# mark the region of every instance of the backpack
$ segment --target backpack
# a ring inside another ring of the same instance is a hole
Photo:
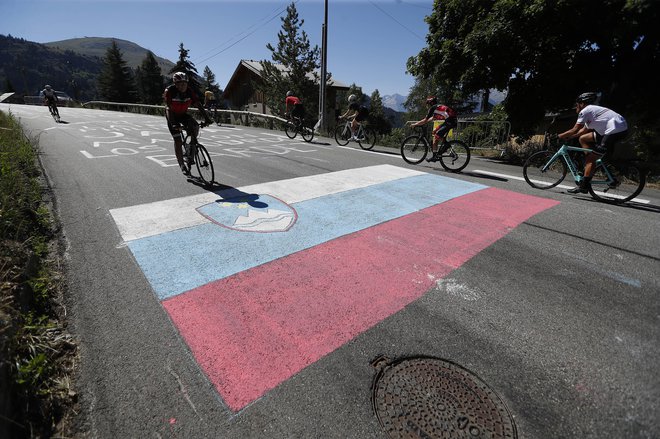
[[[369,114],[369,110],[366,106],[362,105],[360,105],[358,112],[363,115],[368,116]]]

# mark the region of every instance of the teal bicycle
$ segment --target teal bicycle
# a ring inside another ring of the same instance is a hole
[[[617,204],[631,200],[641,193],[645,185],[646,175],[640,167],[637,161],[625,161],[597,159],[595,163],[595,172],[588,189],[591,196],[599,201]],[[581,157],[586,152],[591,150],[564,144],[557,151],[545,150],[534,153],[528,158],[523,167],[523,174],[526,182],[531,186],[538,189],[549,189],[557,186],[563,181],[569,171],[577,185],[583,180]]]

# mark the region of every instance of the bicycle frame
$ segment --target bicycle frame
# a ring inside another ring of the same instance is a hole
[[[578,185],[584,178],[584,176],[580,175],[580,171],[575,163],[569,154],[570,151],[574,151],[584,153],[593,151],[590,149],[566,145],[562,145],[558,151],[556,152],[542,169],[542,171],[546,171],[551,164],[560,157],[562,157],[575,181]],[[606,184],[610,184],[615,180],[600,158],[594,162],[595,169],[601,167],[607,176],[607,180],[592,180],[591,185]]]

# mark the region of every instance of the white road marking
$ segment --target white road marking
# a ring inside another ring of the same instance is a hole
[[[323,174],[258,184],[216,193],[208,192],[202,194],[115,209],[110,212],[125,242],[206,223],[210,220],[196,212],[197,208],[216,201],[224,196],[232,198],[242,194],[276,194],[279,199],[290,204],[312,199],[327,195],[370,186],[403,178],[425,174],[424,172],[388,165],[378,165]]]
[[[524,177],[515,176],[487,171],[481,170],[472,170],[471,172],[479,173],[485,175],[503,178],[522,181],[525,181]],[[630,201],[638,202],[639,203],[646,204],[650,203],[650,200],[638,198],[635,198]],[[576,186],[571,186],[560,184],[555,188],[571,189]],[[596,193],[600,194],[605,195],[605,194],[596,190]]]

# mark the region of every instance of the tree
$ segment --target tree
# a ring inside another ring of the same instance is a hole
[[[136,80],[139,98],[141,102],[148,104],[159,104],[163,102],[164,83],[161,69],[153,53],[149,50],[146,56],[142,62],[140,67],[136,68]]]
[[[173,68],[169,72],[170,75],[176,72],[185,72],[188,78],[188,84],[198,96],[202,100],[199,76],[196,67],[190,60],[189,55],[189,50],[185,49],[183,43],[180,43],[178,51],[179,51],[179,58]]]
[[[127,65],[123,58],[122,53],[113,39],[111,46],[107,49],[103,67],[99,77],[99,90],[102,98],[112,102],[123,102],[130,103],[136,101],[137,93],[135,85],[135,81],[131,70]]]
[[[306,107],[308,116],[316,114],[311,109],[318,108],[318,75],[314,72],[319,66],[319,46],[312,47],[305,30],[301,30],[304,20],[299,19],[294,2],[287,7],[287,17],[281,18],[282,28],[278,33],[278,43],[275,49],[269,42],[266,47],[272,52],[272,62],[266,60],[261,62],[263,70],[262,75],[263,84],[259,88],[263,95],[266,104],[274,114],[284,108],[283,102],[287,91],[291,90],[300,98]]]
[[[202,85],[203,85],[204,90],[209,90],[213,92],[216,98],[216,102],[219,104],[220,95],[222,94],[222,90],[216,82],[215,74],[211,70],[208,66],[205,66],[202,77],[203,81]]]
[[[388,120],[385,115],[382,99],[378,90],[376,89],[371,95],[370,99],[370,103],[369,124],[375,128],[378,132],[382,134],[390,132],[392,127],[391,123]]]
[[[660,68],[660,31],[658,25],[660,2],[637,0],[566,0],[562,1],[522,0],[467,1],[463,0],[436,0],[432,14],[426,18],[429,28],[426,47],[407,61],[408,71],[417,77],[432,78],[448,90],[458,90],[464,98],[486,89],[508,90],[505,106],[514,131],[519,134],[530,133],[548,110],[569,107],[578,93],[585,91],[600,91],[604,94],[601,103],[626,115],[649,121],[659,119],[656,104],[660,96],[660,87],[655,86]]]

